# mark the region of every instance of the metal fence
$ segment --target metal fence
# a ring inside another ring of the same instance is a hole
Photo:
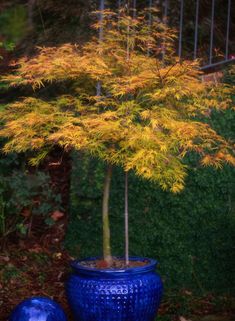
[[[235,52],[233,52],[233,47],[235,39],[232,39],[233,33],[231,29],[235,8],[235,0],[128,0],[119,0],[108,2],[108,0],[99,0],[100,9],[110,6],[120,7],[127,4],[137,10],[146,7],[158,7],[160,10],[161,18],[164,22],[173,26],[178,32],[178,36],[177,53],[180,58],[186,57],[192,59],[201,58],[201,70],[209,70],[235,61]],[[220,41],[219,45],[215,43],[216,33],[220,34]],[[199,36],[202,37],[203,31],[206,34],[200,44],[199,42]],[[218,17],[222,20],[219,25],[215,22]],[[190,37],[190,45],[187,44]],[[201,20],[202,13],[205,14]],[[222,7],[223,12],[220,11]]]

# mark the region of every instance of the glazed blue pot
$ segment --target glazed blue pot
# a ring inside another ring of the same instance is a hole
[[[60,306],[55,301],[45,297],[33,297],[25,300],[18,304],[11,314],[9,320],[10,321],[66,321],[67,319],[64,312]]]
[[[145,266],[122,269],[100,269],[84,267],[78,260],[71,263],[74,273],[70,276],[66,286],[68,301],[73,312],[76,321],[154,321],[156,317],[157,312],[161,299],[163,286],[160,277],[155,271],[157,265],[157,261],[151,259],[139,257],[131,257],[130,261],[146,261],[149,263]],[[96,258],[91,258],[83,261],[98,259]]]

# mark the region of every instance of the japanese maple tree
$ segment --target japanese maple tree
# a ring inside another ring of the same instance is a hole
[[[95,37],[83,46],[68,44],[52,48],[39,48],[38,54],[32,58],[23,58],[17,62],[18,67],[15,73],[4,78],[12,86],[30,86],[38,93],[36,96],[23,98],[10,104],[1,114],[4,124],[0,131],[0,135],[9,138],[3,149],[5,153],[35,151],[35,156],[30,162],[35,165],[47,154],[54,145],[59,145],[68,150],[75,149],[104,160],[107,164],[107,172],[104,185],[103,208],[103,256],[109,266],[112,260],[110,241],[108,206],[112,165],[119,165],[126,171],[133,170],[137,175],[156,182],[164,189],[168,189],[175,193],[183,190],[187,169],[184,159],[187,153],[194,152],[200,156],[201,164],[205,166],[211,165],[220,168],[224,162],[235,165],[234,148],[233,143],[225,139],[215,132],[206,121],[213,108],[223,110],[231,106],[230,88],[222,84],[214,84],[202,82],[198,61],[181,61],[174,55],[174,32],[160,22],[152,15],[151,27],[146,21],[146,11],[133,18],[123,10],[118,14],[108,11],[103,12],[102,26],[98,22],[94,28],[102,27],[103,32],[102,42]],[[52,83],[59,83],[69,87],[68,93],[52,99],[40,98],[40,89]],[[101,94],[97,95],[97,83],[101,85]]]

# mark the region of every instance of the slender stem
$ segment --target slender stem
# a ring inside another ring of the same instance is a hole
[[[129,264],[129,221],[128,204],[128,172],[126,172],[125,175],[125,261],[127,267]]]
[[[127,62],[129,62],[130,58],[130,23],[128,20],[127,33],[127,47],[126,54]]]
[[[103,255],[104,259],[109,267],[112,263],[111,249],[110,240],[110,234],[109,213],[109,202],[110,188],[112,173],[112,166],[108,164],[107,168],[105,180],[104,184],[103,199],[102,213],[103,223]]]
[[[46,30],[44,20],[42,13],[41,8],[37,2],[37,4],[39,13],[41,22],[43,28],[44,34],[46,34]]]
[[[129,264],[129,233],[128,214],[128,172],[126,172],[125,175],[125,218],[125,261],[127,267]],[[127,32],[127,44],[126,57],[128,63],[130,59],[130,21],[128,21]],[[136,1],[133,1],[133,18],[137,17],[136,16]],[[128,8],[128,13],[129,11],[129,6]]]
[[[1,231],[0,231],[2,236],[4,236],[6,231],[5,219],[5,215],[4,211],[5,205],[3,201],[3,199],[1,196],[0,201],[0,213],[1,227]]]
[[[30,218],[28,230],[27,236],[30,237],[31,235],[32,228],[33,222],[33,216],[32,209],[33,211],[33,206],[31,205],[29,209],[30,214]]]

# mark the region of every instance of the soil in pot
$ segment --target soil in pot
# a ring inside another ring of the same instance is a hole
[[[150,262],[148,260],[140,261],[130,261],[128,265],[126,265],[126,263],[124,259],[116,258],[114,256],[111,266],[108,266],[107,262],[101,259],[85,261],[80,261],[78,264],[88,268],[105,269],[109,268],[112,269],[123,269],[130,268],[141,267],[146,265]]]

